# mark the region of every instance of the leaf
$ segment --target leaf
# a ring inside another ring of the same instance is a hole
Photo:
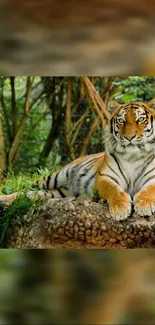
[[[12,188],[10,187],[4,187],[2,190],[3,195],[4,194],[8,194],[7,195],[12,193]]]

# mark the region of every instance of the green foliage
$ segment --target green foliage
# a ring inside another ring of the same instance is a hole
[[[20,217],[26,214],[30,209],[38,207],[37,206],[37,200],[28,198],[24,193],[21,193],[16,199],[11,205],[12,206],[5,206],[3,209],[2,218],[1,216],[0,223],[0,247],[6,247],[8,236],[10,232],[12,223],[14,218]]]
[[[93,192],[93,198],[95,201],[99,201],[100,197],[99,198],[98,190],[97,190]]]
[[[114,99],[124,103],[135,101],[144,101],[144,102],[148,101],[154,97],[155,97],[155,77],[150,77],[152,76],[147,77],[141,76],[130,76],[132,77],[128,77],[120,78],[121,77],[116,78],[116,79],[113,84],[116,89],[114,95]]]
[[[49,174],[51,172],[46,168],[39,169],[32,175],[28,175],[26,176],[21,174],[17,175],[13,173],[6,179],[5,184],[0,186],[0,192],[3,194],[10,194],[14,192],[19,192],[17,199],[13,202],[11,206],[0,206],[0,213],[1,217],[0,222],[0,246],[3,247],[6,245],[13,218],[19,217],[23,215],[28,212],[31,208],[37,207],[37,199],[31,199],[26,196],[27,192],[32,189],[32,185],[36,183],[36,181],[45,176]]]
[[[37,207],[38,202],[36,198],[31,199],[26,196],[26,193],[32,189],[32,185],[36,183],[36,181],[52,172],[47,169],[49,168],[41,168],[43,169],[38,169],[34,174],[30,175],[24,175],[20,173],[19,175],[15,175],[14,173],[11,173],[7,179],[5,180],[5,184],[1,184],[0,189],[0,193],[5,194],[10,194],[14,192],[19,192],[19,194],[16,199],[12,204],[11,206],[5,206],[1,205],[0,208],[0,247],[5,247],[10,230],[13,219],[19,216],[19,217],[23,215],[28,212],[31,208],[33,208]],[[59,168],[59,166],[55,166],[55,170]]]
[[[5,183],[0,185],[0,193],[5,194],[10,194],[14,192],[27,191],[31,190],[32,185],[38,180],[43,177],[53,172],[48,169],[49,168],[44,168],[40,169],[37,169],[35,173],[31,174],[24,175],[21,173],[20,173],[17,175],[13,172],[6,178]],[[58,166],[53,170],[53,171],[60,167]]]

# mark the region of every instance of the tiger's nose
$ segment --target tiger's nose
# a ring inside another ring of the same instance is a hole
[[[133,141],[131,140],[137,136],[135,135],[131,135],[133,134],[129,135],[131,134],[128,135],[123,137],[126,139],[130,141]]]

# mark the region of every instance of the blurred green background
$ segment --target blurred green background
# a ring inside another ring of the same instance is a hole
[[[0,250],[0,256],[1,260],[0,269],[0,324],[121,324],[155,324],[155,255],[154,250],[142,250],[50,250]]]

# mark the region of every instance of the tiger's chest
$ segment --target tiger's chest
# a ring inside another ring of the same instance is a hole
[[[130,194],[132,198],[137,192],[141,190],[143,186],[145,186],[148,182],[153,181],[155,182],[155,159],[154,154],[149,154],[151,155],[142,156],[141,158],[136,156],[132,159],[126,160],[121,160],[120,165],[121,165],[121,169],[124,176],[120,178],[122,179],[123,190]]]

